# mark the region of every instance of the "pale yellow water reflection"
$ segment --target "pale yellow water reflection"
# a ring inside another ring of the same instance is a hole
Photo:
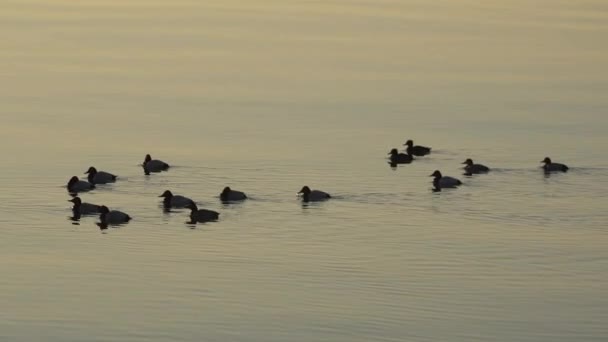
[[[602,1],[263,1],[24,1],[4,1],[0,6],[0,153],[3,157],[0,190],[0,340],[13,341],[496,341],[603,341],[608,334],[606,223],[608,164],[606,160],[608,91],[608,4]],[[89,216],[72,223],[65,184],[72,175],[82,177],[90,165],[119,175],[119,181],[82,195],[83,200],[125,211],[135,219],[128,224],[102,233]],[[158,196],[166,189],[195,199],[200,207],[220,211],[220,222],[188,226],[188,209],[164,214]],[[386,152],[410,139],[433,148],[432,154],[394,171],[386,165]],[[435,168],[464,182],[460,189],[433,194],[429,175]],[[328,191],[335,197],[325,203],[302,205],[294,194],[304,185]],[[145,176],[140,165],[147,152],[172,164],[170,172]],[[571,166],[570,173],[545,177],[538,169],[545,155]],[[252,199],[240,204],[222,205],[217,197],[226,185],[246,192]],[[469,157],[494,169],[487,175],[463,177],[460,163]]]

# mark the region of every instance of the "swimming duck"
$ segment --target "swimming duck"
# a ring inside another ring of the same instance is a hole
[[[475,164],[472,159],[468,158],[465,162],[461,163],[466,165],[464,168],[465,172],[467,175],[474,174],[486,173],[490,171],[490,170],[487,166],[480,164]]]
[[[68,201],[73,203],[73,207],[72,209],[74,213],[75,217],[78,214],[87,215],[96,214],[100,212],[100,207],[101,206],[93,204],[84,202],[83,203],[80,197],[75,197],[70,200],[68,200]]]
[[[302,195],[302,198],[304,202],[315,201],[322,201],[331,198],[330,194],[327,193],[323,191],[317,190],[312,190],[307,186],[305,186],[297,193]]]
[[[221,202],[222,201],[226,202],[233,201],[238,201],[247,199],[247,198],[246,194],[240,191],[233,190],[229,187],[225,187],[220,195]]]
[[[97,171],[96,167],[91,166],[84,174],[88,174],[88,181],[93,184],[104,184],[114,182],[116,181],[117,176],[107,172],[103,171]]]
[[[441,172],[437,170],[432,174],[429,176],[434,177],[433,184],[436,189],[449,188],[453,188],[458,186],[462,184],[463,183],[459,180],[455,178],[447,176],[442,176]]]
[[[390,163],[393,164],[407,164],[412,162],[413,158],[411,154],[410,153],[406,154],[397,152],[399,151],[395,148],[394,148],[388,153],[390,156]]]
[[[95,189],[95,185],[83,180],[79,180],[78,176],[73,176],[69,181],[67,185],[67,188],[69,192],[74,193],[88,191],[94,189]]]
[[[110,211],[108,207],[104,205],[102,205],[99,210],[100,214],[101,225],[105,226],[115,224],[128,223],[132,218],[127,214],[123,212],[116,210],[112,210]]]
[[[170,166],[166,163],[160,160],[150,158],[152,157],[148,153],[145,157],[144,163],[141,165],[143,166],[146,173],[151,172],[159,172],[167,170]]]
[[[171,191],[170,190],[166,190],[158,197],[164,197],[163,202],[163,206],[168,209],[169,208],[185,208],[188,204],[193,203],[193,200],[184,196],[178,195],[173,195]]]
[[[562,172],[567,172],[569,168],[565,164],[557,163],[552,162],[550,158],[549,157],[545,157],[543,161],[540,162],[545,164],[541,167],[543,168],[545,172],[555,172],[553,171]]]
[[[429,147],[422,146],[418,145],[414,145],[413,140],[407,140],[404,146],[407,146],[406,151],[409,154],[416,156],[424,156],[431,153],[431,148]]]
[[[216,211],[205,209],[198,209],[195,203],[191,201],[191,203],[184,207],[190,209],[191,209],[190,218],[192,223],[199,222],[203,223],[205,222],[214,221],[218,220],[220,214]]]

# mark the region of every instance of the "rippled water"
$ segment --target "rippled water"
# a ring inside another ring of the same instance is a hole
[[[608,335],[608,256],[606,235],[608,174],[607,59],[608,7],[603,1],[477,2],[367,1],[286,2],[259,0],[202,4],[196,1],[111,2],[38,1],[6,1],[0,14],[2,94],[0,108],[0,152],[3,157],[0,198],[0,341],[604,341]],[[82,195],[82,199],[125,211],[135,219],[128,224],[101,232],[92,216],[73,223],[65,184],[72,175],[82,177],[89,166],[118,174],[120,180]],[[163,213],[158,196],[166,189],[194,198],[200,207],[220,211],[219,222],[190,225],[186,209]],[[409,138],[434,148],[431,155],[392,170],[386,162],[386,153]],[[304,184],[330,192],[334,198],[324,203],[301,204],[295,194]],[[460,189],[432,192],[430,173],[437,169],[464,182]],[[146,153],[171,163],[171,171],[145,176],[140,165]],[[571,166],[570,173],[545,176],[538,167],[545,155]],[[217,196],[226,184],[251,196],[245,203],[222,205]],[[463,177],[460,163],[469,157],[494,169],[487,175]]]

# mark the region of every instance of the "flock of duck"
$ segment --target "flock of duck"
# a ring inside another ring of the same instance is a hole
[[[84,173],[88,175],[86,180],[82,180],[74,175],[67,184],[67,190],[74,197],[68,201],[73,203],[72,211],[73,215],[72,219],[77,220],[84,215],[99,215],[100,222],[98,224],[102,229],[106,229],[110,225],[117,225],[129,222],[132,218],[127,213],[117,210],[111,210],[106,206],[83,202],[78,193],[87,192],[96,189],[96,185],[101,184],[113,183],[118,179],[117,175],[104,171],[99,171],[92,166]],[[194,200],[184,196],[174,194],[169,190],[165,190],[159,197],[163,197],[163,206],[166,211],[175,208],[183,208],[190,209],[190,224],[201,223],[218,220],[220,214],[212,210],[198,208]],[[145,175],[169,170],[170,165],[163,161],[151,158],[150,154],[147,154],[142,165]],[[318,190],[312,190],[306,185],[298,193],[304,202],[327,200],[331,197],[328,193]],[[248,198],[244,192],[225,187],[219,196],[221,202],[228,203],[242,201]]]
[[[413,140],[407,140],[404,146],[407,146],[404,153],[400,153],[397,148],[393,148],[389,153],[389,165],[396,166],[399,164],[408,164],[415,160],[414,156],[420,157],[425,156],[431,153],[431,148],[419,145],[414,145]],[[434,177],[433,181],[434,191],[441,191],[442,188],[454,188],[463,184],[459,179],[452,177],[443,175],[439,170],[436,170],[429,176]],[[470,176],[474,174],[482,174],[490,172],[490,168],[482,164],[475,163],[472,159],[468,158],[463,162],[464,166],[465,175]],[[549,157],[545,157],[540,163],[544,163],[542,167],[545,173],[556,172],[567,172],[569,168],[564,164],[553,162]]]
[[[98,224],[102,229],[106,229],[109,225],[116,225],[129,222],[132,218],[128,214],[118,210],[110,210],[106,205],[98,205],[84,202],[77,194],[95,189],[97,184],[114,183],[118,177],[110,172],[99,171],[92,165],[86,172],[88,180],[82,180],[75,176],[70,179],[67,185],[67,190],[74,197],[69,201],[73,203],[73,218],[78,219],[83,215],[99,215],[100,222]],[[220,213],[207,209],[199,209],[194,201],[187,197],[173,194],[170,190],[166,190],[159,197],[163,197],[163,207],[167,210],[174,208],[181,208],[190,209],[190,223],[201,223],[218,220]],[[389,152],[389,165],[394,166],[412,163],[416,157],[422,157],[431,154],[431,147],[415,145],[412,140],[407,140],[404,146],[406,146],[405,153],[400,153],[396,147]],[[429,176],[433,177],[433,191],[440,191],[445,188],[455,188],[463,184],[459,179],[443,175],[438,169]],[[319,190],[313,190],[304,185],[298,193],[303,202],[322,201],[332,197],[329,193]],[[147,154],[142,165],[145,174],[156,173],[169,170],[170,165],[163,161],[151,158],[150,154]],[[246,200],[248,196],[243,192],[225,187],[218,197],[223,202],[234,202]],[[490,172],[490,168],[482,164],[475,163],[472,159],[468,158],[463,162],[465,175],[482,174]],[[568,172],[568,167],[564,164],[552,162],[551,158],[547,157],[541,161],[543,170],[547,173],[556,172]]]

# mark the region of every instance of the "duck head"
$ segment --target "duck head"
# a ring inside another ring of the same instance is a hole
[[[465,164],[469,166],[474,164],[472,160],[472,159],[469,158],[467,159],[461,164]]]
[[[69,181],[67,185],[68,187],[69,188],[79,181],[79,178],[77,176],[73,176]]]
[[[297,193],[300,194],[307,195],[311,193],[311,189],[307,186],[303,186],[301,190]]]
[[[92,166],[84,173],[87,174],[96,174],[97,172],[96,168]]]
[[[169,198],[173,197],[173,195],[171,191],[169,190],[165,190],[162,194],[157,197],[160,197]]]
[[[76,196],[77,197],[75,197],[67,201],[70,202],[74,203],[75,206],[80,206],[82,202],[80,198]]]
[[[430,176],[430,177],[441,178],[442,176],[441,172],[439,170],[435,170]]]
[[[551,159],[549,157],[545,157],[541,162],[541,163],[550,164],[552,163]]]

